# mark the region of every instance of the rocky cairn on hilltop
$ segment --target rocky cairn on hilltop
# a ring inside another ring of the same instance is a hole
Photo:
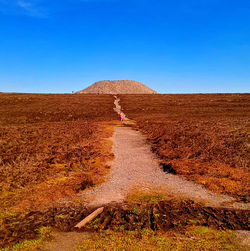
[[[139,82],[131,80],[121,80],[109,81],[105,80],[107,81],[101,81],[97,82],[83,90],[76,92],[76,94],[157,94],[157,92],[143,84]]]

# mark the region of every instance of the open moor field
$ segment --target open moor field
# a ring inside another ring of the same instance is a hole
[[[21,242],[16,246],[34,247],[34,245],[43,246],[43,238],[38,235],[56,229],[63,231],[74,231],[75,224],[90,213],[93,209],[87,209],[74,195],[101,182],[109,170],[108,161],[114,157],[111,150],[112,144],[107,138],[111,136],[117,116],[113,110],[114,102],[112,95],[52,95],[30,94],[0,94],[0,201],[0,248]],[[146,135],[163,169],[195,181],[216,192],[230,194],[240,201],[249,201],[249,135],[250,95],[246,94],[235,95],[121,95],[121,104],[127,116],[136,121],[135,129],[139,130]],[[116,235],[122,238],[121,247],[128,241],[137,244],[142,241],[144,231],[151,231],[150,236],[159,236],[159,243],[154,240],[153,245],[163,245],[161,233],[177,235],[183,234],[188,240],[187,247],[211,246],[217,245],[222,248],[235,239],[235,234],[206,229],[207,225],[218,230],[248,230],[248,210],[235,210],[206,207],[193,201],[174,198],[167,200],[159,194],[154,195],[151,191],[144,196],[144,191],[131,194],[124,205],[108,205],[101,216],[80,231],[94,231],[110,229],[115,231],[95,234],[100,248],[107,245],[106,238],[112,238],[112,246],[116,246]],[[196,237],[190,242],[188,229],[195,227],[200,231],[200,226],[206,233],[202,242]],[[184,242],[168,238],[164,244],[173,247]],[[84,247],[92,248],[97,243],[95,239],[83,243]],[[239,250],[238,242],[231,246],[231,250]],[[213,236],[208,238],[207,231],[213,231]],[[152,246],[151,241],[141,244]],[[131,231],[135,231],[139,234],[134,237]],[[38,238],[34,241],[23,241]]]
[[[0,167],[1,171],[0,180],[0,195],[1,203],[0,208],[2,212],[17,211],[28,209],[46,207],[60,199],[76,193],[101,181],[108,168],[106,162],[112,158],[111,143],[106,140],[112,133],[108,123],[116,118],[115,113],[110,112],[113,108],[113,96],[105,95],[50,95],[28,94],[0,94],[0,101]]]

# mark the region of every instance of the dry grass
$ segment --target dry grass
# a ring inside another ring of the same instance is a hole
[[[243,250],[245,249],[236,243],[234,232],[228,231],[218,231],[203,227],[197,227],[195,228],[191,228],[183,234],[180,234],[173,232],[162,233],[149,230],[139,231],[128,231],[118,232],[108,231],[98,234],[93,235],[92,239],[83,240],[79,250],[118,250],[116,251],[125,250],[173,250],[202,250],[206,251],[211,250]]]
[[[137,124],[136,128],[146,134],[148,139],[152,145],[152,150],[160,157],[160,162],[165,170],[184,176],[203,185],[214,192],[230,194],[242,201],[249,201],[249,188],[250,142],[249,132],[250,126],[249,120],[250,114],[250,94],[209,94],[205,95],[199,94],[196,95],[121,95],[121,104],[125,113],[128,117],[136,120]]]
[[[41,249],[43,245],[49,241],[51,241],[53,237],[53,233],[51,228],[49,227],[42,227],[36,230],[38,234],[38,238],[33,240],[26,240],[17,244],[13,246],[8,247],[1,249],[0,250],[1,251],[35,251]]]
[[[188,199],[184,196],[186,195],[180,194],[176,195],[169,187],[158,187],[160,186],[155,187],[151,186],[147,187],[143,186],[144,187],[138,186],[130,190],[126,197],[126,201],[133,204],[145,205],[150,204],[155,204],[163,200],[168,200],[183,201]]]
[[[174,231],[169,231],[165,233],[157,232],[147,229],[139,231],[110,231],[110,230],[99,233],[91,234],[89,238],[83,237],[76,242],[75,246],[80,250],[159,250],[215,250],[236,250],[243,251],[248,249],[239,243],[234,232],[230,231],[219,231],[204,227],[191,227],[182,234]],[[37,250],[43,248],[43,246],[53,240],[53,233],[50,228],[41,228],[39,231],[39,235],[37,239],[33,240],[24,241],[9,248],[1,249],[3,251],[24,251]]]
[[[60,94],[0,94],[0,111],[1,115],[0,120],[0,125],[8,125],[38,123],[76,121],[82,120],[87,121],[109,121],[116,118],[113,112],[114,102],[112,95],[98,95],[90,94],[82,95]]]
[[[0,105],[1,116],[0,121],[0,166],[1,170],[0,181],[0,195],[1,203],[0,207],[1,211],[30,209],[37,207],[41,208],[49,206],[58,200],[76,193],[101,182],[102,178],[109,168],[106,163],[113,157],[111,153],[111,142],[107,140],[112,134],[112,129],[109,122],[116,118],[115,113],[112,113],[113,105],[113,97],[108,95],[46,95],[24,94],[1,94]]]

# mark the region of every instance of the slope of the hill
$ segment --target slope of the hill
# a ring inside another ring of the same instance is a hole
[[[83,90],[76,92],[78,94],[129,94],[156,94],[157,92],[141,83],[136,81],[128,80],[119,80],[115,81],[103,81],[97,82]]]

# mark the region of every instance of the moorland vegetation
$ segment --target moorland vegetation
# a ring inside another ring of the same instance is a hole
[[[134,119],[136,122],[135,128],[145,134],[152,147],[152,151],[156,153],[159,158],[160,163],[165,171],[184,176],[189,179],[203,185],[214,192],[228,194],[243,202],[249,202],[249,177],[250,155],[250,139],[249,135],[250,125],[250,94],[191,94],[187,95],[121,95],[121,104],[125,113],[130,119]]]
[[[111,144],[106,140],[113,132],[106,123],[116,118],[114,113],[110,112],[113,108],[113,97],[108,95],[50,95],[28,94],[1,94],[0,103],[0,150],[1,154],[0,159],[1,174],[0,179],[0,196],[1,202],[0,209],[2,213],[21,210],[46,207],[59,199],[76,193],[99,182],[108,170],[107,161],[112,158],[111,149]]]
[[[30,94],[0,94],[0,167],[1,171],[0,180],[0,246],[10,246],[3,250],[31,250],[44,245],[44,241],[51,240],[54,229],[62,231],[75,231],[75,224],[91,213],[92,209],[77,201],[77,194],[102,182],[109,169],[108,161],[113,158],[112,144],[107,138],[111,136],[114,125],[123,126],[116,121],[117,117],[114,111],[114,97],[110,95],[52,95]],[[249,115],[250,94],[214,95],[121,95],[121,104],[127,116],[136,121],[134,128],[145,134],[152,147],[152,151],[156,153],[163,170],[184,176],[218,193],[225,193],[233,196],[239,201],[249,201],[248,179],[249,175]],[[216,246],[216,250],[242,250],[234,232],[228,230],[247,230],[249,211],[233,209],[208,207],[191,200],[172,197],[167,200],[158,192],[134,191],[128,195],[124,204],[106,206],[103,213],[80,231],[96,232],[91,238],[81,242],[79,249],[111,249],[115,247],[137,249],[182,249],[211,250]]]

